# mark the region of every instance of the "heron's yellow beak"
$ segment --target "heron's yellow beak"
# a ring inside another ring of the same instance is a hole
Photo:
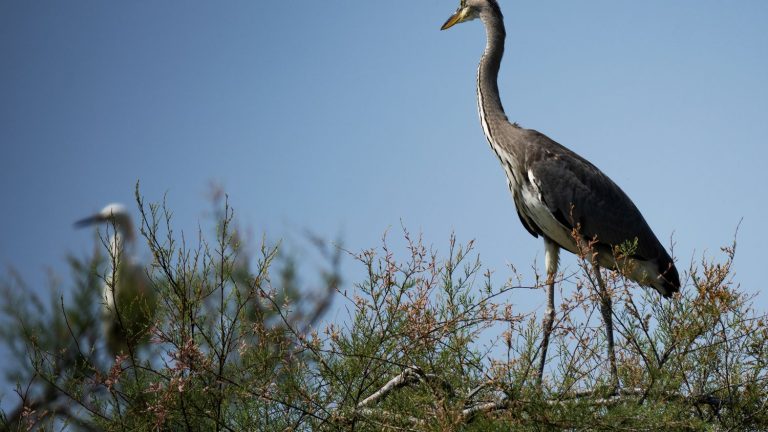
[[[453,26],[458,23],[464,22],[467,18],[469,14],[469,8],[465,7],[461,7],[442,25],[441,30],[445,30]]]

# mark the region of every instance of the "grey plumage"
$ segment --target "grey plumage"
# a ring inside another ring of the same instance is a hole
[[[679,276],[672,260],[632,201],[614,182],[588,161],[535,130],[519,129],[517,139],[509,135],[504,135],[496,140],[507,152],[520,154],[523,162],[512,189],[518,214],[525,227],[535,236],[541,235],[554,240],[561,247],[578,254],[576,241],[573,236],[573,229],[577,227],[584,241],[596,240],[595,246],[599,265],[610,268],[615,267],[613,247],[637,240],[629,267],[642,267],[627,276],[641,284],[651,286],[665,297],[669,297],[680,288]],[[538,199],[545,207],[559,226],[554,226],[530,208],[523,196],[526,189],[535,191]]]
[[[541,384],[545,366],[549,341],[555,317],[554,288],[560,247],[577,254],[588,245],[596,255],[589,254],[597,281],[601,315],[605,325],[610,374],[614,386],[618,386],[618,375],[614,348],[611,292],[605,285],[600,274],[600,267],[619,268],[625,276],[643,285],[653,287],[665,298],[680,290],[679,275],[672,260],[632,201],[616,184],[589,161],[537,131],[523,128],[508,121],[500,99],[497,81],[506,35],[501,11],[496,0],[461,0],[460,6],[441,28],[446,29],[458,23],[480,18],[486,28],[487,44],[478,68],[477,91],[479,117],[487,140],[504,168],[519,218],[526,229],[533,235],[544,239],[547,277],[547,306],[542,325],[543,336],[540,349],[538,379]],[[618,261],[615,248],[630,245],[629,254]]]
[[[653,287],[667,298],[680,289],[679,275],[672,260],[632,201],[612,180],[587,160],[538,131],[522,128],[508,121],[499,97],[497,78],[504,49],[505,33],[502,14],[496,0],[464,0],[457,14],[466,9],[465,16],[456,22],[462,22],[478,17],[485,23],[487,34],[487,45],[478,69],[477,89],[480,118],[487,139],[506,172],[518,214],[525,228],[534,236],[542,236],[553,241],[560,247],[576,254],[578,250],[572,231],[576,226],[585,241],[596,239],[599,265],[611,268],[615,267],[613,248],[636,239],[637,244],[629,267],[639,267],[635,272],[625,275],[641,284]]]

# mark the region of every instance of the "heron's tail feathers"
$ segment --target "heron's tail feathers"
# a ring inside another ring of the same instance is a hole
[[[664,298],[670,298],[675,293],[680,291],[681,284],[680,283],[679,274],[674,264],[671,259],[666,260],[660,260],[658,267],[659,274],[657,278],[657,283],[653,286]]]
[[[636,281],[641,285],[651,287],[658,291],[664,298],[670,298],[675,293],[680,291],[680,284],[678,272],[671,258],[665,257],[652,260],[632,259],[629,269],[623,273],[630,279]]]

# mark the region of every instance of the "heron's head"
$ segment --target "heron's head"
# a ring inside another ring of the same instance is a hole
[[[130,214],[124,205],[116,203],[108,205],[96,214],[82,219],[75,222],[75,227],[84,227],[104,223],[108,223],[114,225],[115,228],[121,231],[126,237],[130,237],[133,235]]]
[[[457,24],[473,20],[480,17],[485,13],[488,13],[494,10],[500,13],[496,0],[461,0],[459,6],[454,14],[445,22],[441,28],[441,30],[445,30]]]

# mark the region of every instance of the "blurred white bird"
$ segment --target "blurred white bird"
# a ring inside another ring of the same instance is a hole
[[[76,222],[75,227],[83,227],[98,224],[109,224],[112,229],[109,245],[109,260],[112,267],[106,278],[102,295],[104,304],[103,313],[103,327],[107,347],[113,355],[129,353],[129,344],[133,349],[147,337],[149,328],[153,323],[157,305],[157,299],[151,282],[144,268],[131,255],[135,242],[135,235],[132,220],[125,206],[118,204],[110,204],[96,214]]]

